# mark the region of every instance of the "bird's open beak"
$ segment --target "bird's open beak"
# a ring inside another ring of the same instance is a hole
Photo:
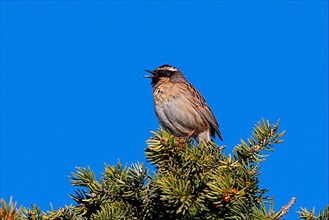
[[[154,71],[149,70],[145,70],[145,71],[150,73],[153,75],[146,75],[143,77],[148,78],[153,78],[154,76]]]

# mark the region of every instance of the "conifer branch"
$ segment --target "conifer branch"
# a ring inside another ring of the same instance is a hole
[[[233,150],[233,154],[235,158],[241,161],[242,160],[250,162],[260,162],[265,160],[268,155],[261,154],[262,150],[274,151],[273,145],[284,142],[280,137],[284,136],[285,132],[277,133],[279,126],[280,119],[273,127],[268,120],[262,119],[262,121],[257,124],[253,130],[251,137],[247,139],[247,142],[241,139],[241,144],[238,144]]]
[[[310,211],[305,208],[301,207],[301,211],[296,212],[300,215],[300,219],[307,220],[328,220],[329,218],[329,204],[328,204],[322,212],[321,209],[318,215],[315,215],[315,208],[314,208]]]
[[[204,144],[198,144],[193,141],[175,137],[160,129],[157,133],[152,131],[153,137],[147,140],[147,147],[145,151],[146,159],[155,166],[155,170],[151,175],[141,162],[130,166],[124,165],[119,162],[115,165],[105,165],[105,169],[98,181],[90,167],[85,168],[77,167],[77,171],[70,176],[71,184],[77,188],[74,194],[69,195],[76,204],[45,212],[41,212],[39,208],[33,205],[31,209],[25,208],[19,208],[10,200],[8,204],[1,200],[0,217],[6,220],[12,219],[25,220],[44,220],[131,219],[143,219],[147,220],[160,219],[186,219],[199,220],[208,219],[243,220],[247,219],[258,220],[278,220],[285,216],[295,201],[294,198],[278,212],[274,212],[274,201],[265,195],[268,190],[259,188],[260,163],[269,155],[262,154],[265,150],[271,153],[275,144],[281,143],[284,132],[278,133],[279,120],[275,125],[271,125],[268,120],[262,119],[254,128],[251,137],[235,146],[231,154],[227,154],[214,143]],[[314,211],[310,212],[303,208],[299,218],[307,220],[317,220],[328,219],[328,207],[316,217]]]

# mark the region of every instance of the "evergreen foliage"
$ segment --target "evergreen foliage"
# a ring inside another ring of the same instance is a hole
[[[0,218],[8,220],[12,219],[51,220],[74,219],[78,220],[91,219],[107,220],[112,219],[196,219],[261,220],[265,219],[270,220],[282,219],[294,202],[295,197],[285,206],[278,211],[274,210],[273,199],[266,196],[267,189],[259,188],[260,163],[264,162],[269,152],[273,151],[275,144],[283,142],[282,137],[285,132],[278,132],[279,122],[273,125],[264,119],[255,126],[251,137],[237,145],[230,154],[226,154],[221,147],[212,142],[207,144],[198,144],[194,141],[174,137],[162,130],[151,133],[155,136],[147,140],[146,157],[149,162],[155,166],[155,171],[151,173],[143,164],[139,163],[124,166],[119,162],[115,165],[105,165],[105,169],[100,180],[96,180],[94,173],[90,168],[77,167],[77,171],[70,176],[71,184],[79,188],[70,196],[77,205],[70,205],[60,209],[43,212],[35,205],[30,208],[17,207],[10,198],[9,205],[1,199]],[[320,212],[318,216],[314,216],[314,210],[308,211],[303,207],[299,213],[300,219],[311,220],[319,220],[328,219],[329,205],[325,210]]]

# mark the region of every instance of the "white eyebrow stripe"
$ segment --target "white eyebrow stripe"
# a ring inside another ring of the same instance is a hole
[[[174,71],[178,71],[178,69],[174,67],[170,66],[165,66],[167,67],[162,67],[158,69],[161,70],[165,70]]]
[[[169,67],[168,70],[171,71],[177,71],[178,69],[174,67]]]

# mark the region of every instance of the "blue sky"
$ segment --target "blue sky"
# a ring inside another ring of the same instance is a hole
[[[298,199],[286,219],[296,219],[295,211],[301,207],[323,209],[328,201],[328,3],[324,1],[212,1],[206,2],[122,1],[1,1],[1,181],[0,196],[8,200],[11,194],[20,205],[28,206],[33,202],[45,210],[50,210],[50,202],[57,208],[73,202],[68,195],[76,189],[70,185],[68,175],[75,170],[75,166],[90,166],[99,178],[105,163],[116,164],[119,158],[122,163],[145,162],[144,152],[146,139],[151,136],[150,131],[158,129],[158,123],[154,113],[150,82],[142,77],[145,69],[153,69],[164,63],[169,63],[181,69],[189,81],[203,94],[218,120],[228,153],[242,139],[250,136],[253,126],[263,117],[275,123],[280,117],[282,130],[286,130],[285,143],[276,146],[276,151],[262,164],[260,182],[261,187],[270,189],[267,195],[275,197],[277,211],[294,196]]]

